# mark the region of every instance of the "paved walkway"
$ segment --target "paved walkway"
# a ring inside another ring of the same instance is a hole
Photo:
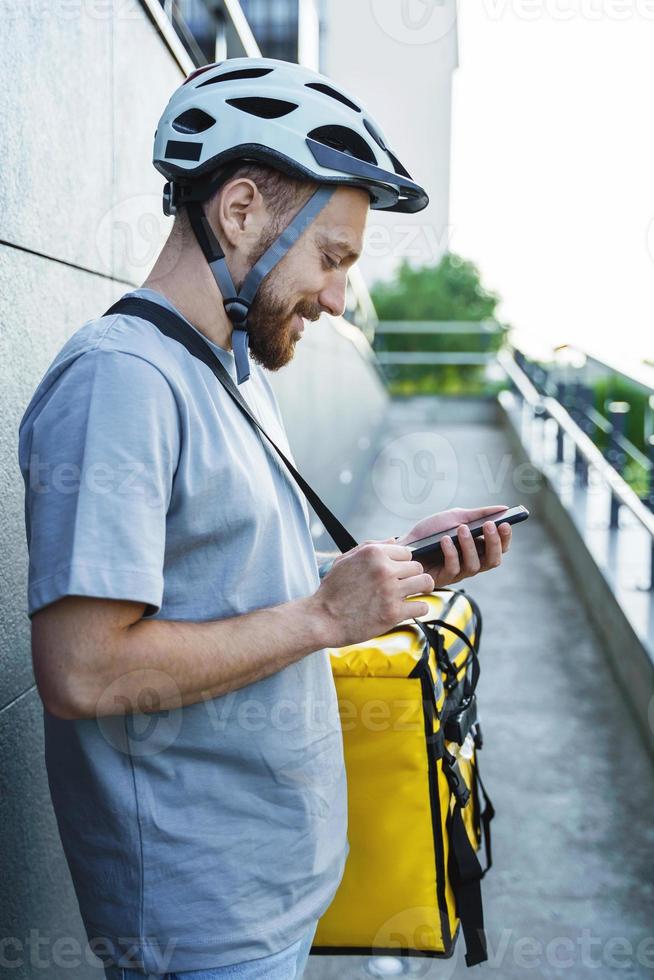
[[[654,772],[577,593],[543,525],[533,518],[514,532],[514,544],[501,569],[471,580],[466,587],[480,602],[484,615],[483,666],[479,697],[486,744],[481,758],[484,777],[498,812],[494,825],[494,867],[483,887],[491,962],[471,972],[463,964],[461,941],[453,961],[414,959],[406,961],[407,975],[432,980],[484,976],[513,980],[519,978],[641,978],[654,977]],[[400,440],[373,465],[360,494],[361,507],[350,525],[358,537],[387,537],[411,527],[411,507],[420,508],[421,491],[433,477],[445,498],[452,489],[457,507],[488,503],[529,504],[528,494],[514,490],[509,444],[500,429],[483,425],[440,425],[427,399],[394,404],[382,441]],[[370,976],[363,958],[311,957],[304,980],[361,980]],[[430,454],[443,460],[444,479],[431,471]],[[458,490],[451,474],[458,465]],[[433,497],[424,499],[428,514]]]

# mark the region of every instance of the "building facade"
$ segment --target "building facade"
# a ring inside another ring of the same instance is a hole
[[[405,0],[395,3],[382,0],[354,3],[349,0],[322,0],[321,71],[352,91],[380,124],[393,150],[412,175],[429,191],[430,205],[417,215],[405,215],[370,213],[366,250],[360,266],[367,282],[390,275],[402,258],[414,263],[435,263],[447,249],[450,235],[449,212],[451,128],[452,124],[452,80],[458,61],[456,0],[426,3],[421,0]]]

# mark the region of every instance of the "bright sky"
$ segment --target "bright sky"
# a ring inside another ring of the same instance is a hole
[[[479,263],[485,283],[502,295],[501,317],[550,344],[575,341],[617,354],[654,358],[654,1],[648,0],[466,0],[459,4],[459,69],[455,72],[451,185],[451,249]]]

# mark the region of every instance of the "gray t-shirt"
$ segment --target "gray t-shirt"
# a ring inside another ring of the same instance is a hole
[[[322,649],[262,680],[227,695],[178,709],[151,711],[147,690],[137,713],[64,721],[44,711],[47,773],[57,821],[89,940],[99,936],[98,955],[126,956],[122,963],[152,972],[196,970],[267,956],[296,942],[329,905],[342,876],[346,855],[346,783],[336,696],[327,653]],[[246,420],[206,365],[141,318],[111,315],[85,324],[64,345],[41,381],[21,421],[19,457],[26,486],[26,524],[29,553],[28,615],[68,594],[144,602],[147,616],[163,620],[214,621],[312,594],[319,582],[306,502],[274,451]],[[264,371],[253,363],[251,377],[239,389],[271,436],[292,459],[275,396]],[[213,343],[212,348],[235,380],[234,355]],[[155,291],[142,289],[129,293],[170,305]],[[103,694],[103,704],[113,704],[111,688]]]

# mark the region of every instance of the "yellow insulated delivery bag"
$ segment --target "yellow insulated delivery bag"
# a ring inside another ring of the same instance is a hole
[[[490,868],[490,821],[494,813],[480,781],[476,752],[482,745],[476,714],[475,688],[479,674],[480,611],[463,590],[442,589],[419,598],[429,603],[430,612],[367,642],[331,650],[331,661],[340,705],[348,782],[350,851],[341,885],[329,909],[320,921],[311,952],[327,954],[385,952],[401,955],[451,956],[460,925],[466,944],[466,961],[470,967],[487,959],[480,890],[483,873],[476,853],[483,835]],[[358,544],[268,434],[209,345],[179,314],[147,300],[124,296],[106,312],[139,316],[203,361],[252,425],[274,448],[338,548],[345,553]]]
[[[477,752],[481,745],[481,732],[477,718],[475,689],[479,673],[478,653],[481,630],[480,610],[463,590],[442,590],[418,597],[429,604],[431,612],[366,642],[329,651],[338,696],[348,782],[348,835],[350,850],[343,878],[333,902],[319,923],[311,953],[451,956],[460,926],[466,942],[468,967],[487,960],[479,882],[490,865],[490,821],[494,813],[479,777]],[[487,867],[483,872],[476,853],[485,837]]]

